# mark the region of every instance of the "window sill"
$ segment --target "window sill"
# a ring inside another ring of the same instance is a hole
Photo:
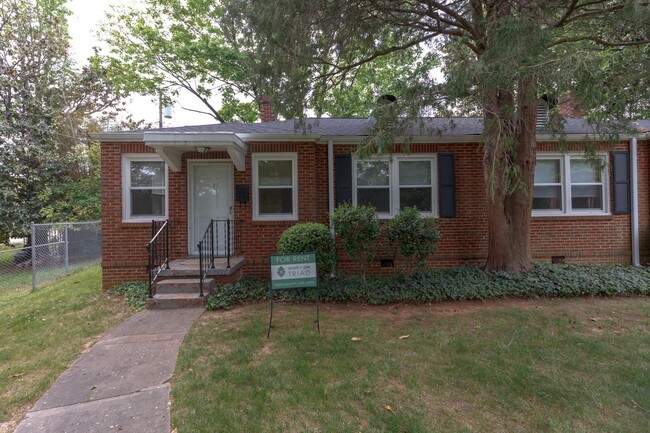
[[[159,221],[165,221],[169,218],[165,217],[161,217],[159,218],[155,218],[139,220],[122,220],[120,224],[124,227],[138,227],[142,226],[151,227],[151,224],[152,220]]]
[[[614,216],[610,213],[590,214],[570,213],[572,214],[553,214],[537,215],[533,214],[532,217],[533,221],[561,221],[578,220],[582,221],[591,220],[598,220],[603,221],[613,220]]]
[[[289,216],[267,217],[261,217],[257,216],[259,217],[253,217],[252,220],[254,222],[278,222],[280,223],[285,222],[289,222],[298,221],[298,216]]]

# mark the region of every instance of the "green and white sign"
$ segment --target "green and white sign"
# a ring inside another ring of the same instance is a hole
[[[317,287],[317,278],[316,253],[301,253],[299,254],[277,255],[270,256],[271,274],[271,290],[284,289]]]

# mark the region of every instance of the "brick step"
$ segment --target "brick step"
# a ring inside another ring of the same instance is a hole
[[[171,279],[166,279],[156,282],[155,289],[155,294],[164,294],[185,293],[198,294],[199,290],[200,278],[173,278]],[[206,278],[203,283],[203,290],[204,294],[209,294],[215,286],[215,281],[211,278]]]
[[[200,297],[198,293],[176,293],[172,294],[157,294],[152,298],[147,298],[146,309],[167,309],[188,308],[203,307],[207,301],[208,295]]]

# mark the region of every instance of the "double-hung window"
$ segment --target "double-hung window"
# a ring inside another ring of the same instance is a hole
[[[533,202],[533,215],[591,214],[605,214],[609,212],[608,199],[607,167],[605,163],[605,155],[600,155],[598,160],[589,160],[582,156],[567,154],[540,154],[537,159],[534,179]]]
[[[168,175],[167,166],[158,156],[146,154],[148,155],[123,155],[122,167],[123,177],[123,216],[125,221],[141,221],[167,217]]]
[[[415,207],[425,214],[434,214],[434,178],[435,160],[433,155],[411,155],[398,157],[394,156],[391,160],[355,160],[353,177],[354,183],[353,202],[358,205],[372,205],[381,217],[389,217],[397,214],[399,210],[408,207]]]
[[[294,220],[298,219],[297,202],[297,155],[293,153],[279,153],[275,154],[254,154],[252,158],[253,166],[253,185],[254,219],[259,220]]]

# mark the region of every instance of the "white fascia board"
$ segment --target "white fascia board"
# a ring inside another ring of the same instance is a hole
[[[594,134],[587,134],[583,133],[581,134],[566,134],[563,138],[564,140],[569,141],[575,142],[580,141],[602,141],[606,139],[601,136]],[[559,136],[553,136],[550,134],[541,134],[536,136],[537,142],[549,142],[560,141],[562,138]],[[629,140],[633,136],[627,135],[621,135],[618,140],[622,141]]]
[[[147,145],[158,145],[185,146],[189,147],[204,146],[215,146],[231,144],[245,148],[245,143],[235,133],[229,132],[196,133],[190,132],[144,132],[144,140]]]
[[[408,141],[411,143],[476,143],[482,141],[482,135],[469,135],[447,136],[442,136],[418,136],[412,137],[408,140],[404,137],[396,137],[395,142],[398,143],[402,143]],[[322,136],[320,142],[326,144],[330,141],[336,144],[349,144],[362,142],[367,136]]]
[[[262,141],[267,142],[299,142],[316,141],[320,139],[322,135],[316,134],[283,134],[261,133],[240,133],[236,135],[242,140],[246,142],[258,142]]]

